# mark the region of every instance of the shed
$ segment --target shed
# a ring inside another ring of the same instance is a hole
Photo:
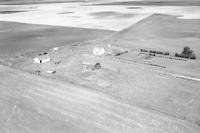
[[[53,70],[52,70],[48,70],[47,73],[49,74],[53,74],[57,72]]]
[[[41,59],[41,63],[51,62],[50,61],[52,60],[49,58],[45,58],[47,59]]]
[[[37,57],[33,59],[34,63],[41,63],[39,57],[38,59]]]
[[[59,50],[59,47],[55,47],[51,49],[53,50],[51,51],[54,51],[55,52]]]

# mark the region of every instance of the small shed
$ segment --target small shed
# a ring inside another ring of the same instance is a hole
[[[45,58],[47,59],[41,59],[41,63],[46,63],[51,61],[51,59],[49,58]]]
[[[99,62],[98,62],[94,64],[95,63],[83,62],[82,65],[82,69],[86,71],[94,70],[98,70],[101,69],[101,66]]]
[[[47,73],[49,74],[53,74],[57,72],[53,70],[52,70],[48,70]]]
[[[33,59],[34,63],[41,63],[39,57],[38,59],[37,57]]]
[[[88,62],[82,62],[82,69],[86,71],[91,70],[92,70],[93,66],[92,63]]]
[[[59,47],[54,47],[52,50],[55,52],[59,50]]]

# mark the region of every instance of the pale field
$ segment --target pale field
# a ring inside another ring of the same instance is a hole
[[[1,109],[0,114],[0,132],[5,133],[37,133],[35,132],[44,133],[62,133],[66,132],[75,133],[80,133],[84,132],[89,133],[129,133],[133,132],[142,133],[146,132],[151,133],[158,133],[162,132],[169,133],[198,133],[200,129],[199,127],[190,123],[155,112],[154,111],[144,110],[135,106],[131,106],[125,103],[121,100],[113,97],[112,95],[106,94],[93,90],[69,83],[49,79],[13,69],[0,65],[0,105]]]
[[[14,11],[23,10],[28,11],[26,12],[7,14],[0,14],[0,21],[9,21],[25,23],[51,25],[58,26],[79,27],[83,28],[102,29],[118,31],[123,29],[145,18],[154,13],[159,13],[179,16],[179,18],[184,19],[196,19],[200,18],[200,8],[197,6],[134,6],[139,8],[135,8],[130,9],[131,6],[117,5],[119,6],[106,5],[108,6],[88,5],[92,3],[75,2],[77,3],[57,3],[47,4],[11,5],[0,5],[0,11],[10,10],[8,11],[16,10]],[[103,14],[103,16],[91,15],[96,13]]]
[[[113,32],[109,32],[112,31],[120,31],[146,18],[155,13],[160,13],[174,15],[181,19],[196,19],[200,18],[200,8],[197,6],[128,6],[120,5],[116,6],[108,5],[107,6],[89,5],[95,2],[89,3],[77,2],[75,3],[66,3],[36,4],[14,5],[0,5],[0,21],[6,21],[0,24],[1,29],[0,36],[1,57],[5,57],[9,55],[16,55],[22,52],[38,51],[55,46],[59,46],[78,41],[82,41],[92,39],[109,37]],[[71,30],[69,27],[84,28],[91,29],[94,31],[86,32],[90,30],[78,29],[73,29],[73,30],[72,34],[69,34]],[[109,30],[109,31],[95,31],[92,29]],[[60,26],[58,27],[47,27],[47,25],[52,26]],[[30,24],[32,25],[25,25],[24,23]],[[17,24],[16,22],[22,23],[23,24]],[[185,42],[188,43],[187,39]],[[15,22],[13,24],[10,22]],[[83,33],[87,32],[87,34]]]

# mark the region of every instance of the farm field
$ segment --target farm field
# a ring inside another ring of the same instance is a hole
[[[200,102],[199,96],[200,80],[198,70],[199,61],[193,61],[198,66],[193,66],[195,69],[183,68],[186,66],[192,62],[192,61],[179,61],[155,57],[151,57],[151,59],[145,59],[143,55],[136,56],[140,53],[136,51],[130,51],[126,54],[120,56],[106,55],[97,57],[92,54],[92,49],[97,46],[106,48],[109,52],[109,48],[98,41],[91,41],[93,42],[74,43],[70,46],[61,46],[59,51],[53,53],[52,49],[44,52],[49,53],[42,58],[50,58],[52,61],[42,64],[33,63],[33,57],[21,57],[12,62],[12,67],[31,73],[40,72],[39,75],[58,80],[75,83],[93,90],[97,90],[113,96],[122,100],[122,101],[131,105],[136,105],[144,108],[153,110],[181,119],[189,121],[198,125],[200,120],[199,111]],[[92,65],[98,62],[102,65],[100,70],[84,70],[84,64]],[[57,72],[54,74],[48,74],[49,70]],[[152,61],[152,63],[146,63],[146,61]],[[161,65],[165,66],[165,68],[159,67]],[[198,80],[193,80],[194,76]],[[112,45],[113,49],[117,47]],[[43,55],[35,57],[39,58]]]
[[[0,123],[0,132],[4,133],[43,133],[50,132],[66,133],[64,132],[77,133],[91,133],[95,132],[100,133],[130,133],[134,132],[139,133],[199,133],[200,129],[200,19],[200,6],[198,1],[151,1],[147,0],[143,1],[131,1],[127,2],[118,0],[78,1],[61,0],[57,1],[51,0],[31,0],[27,1],[23,0],[13,0],[8,2],[4,0],[0,2]]]
[[[36,51],[40,51],[51,48],[55,46],[69,45],[70,44],[74,42],[84,41],[86,40],[102,38],[106,37],[115,32],[108,30],[87,29],[83,28],[65,27],[40,25],[28,24],[12,22],[0,22],[0,56],[1,58],[5,58],[15,56],[17,56],[21,54],[30,53]]]
[[[17,70],[8,68],[4,66],[0,66],[0,90],[2,95],[0,97],[1,101],[0,107],[2,108],[0,117],[1,121],[0,132],[7,132],[61,132],[65,131],[70,132],[77,133],[85,131],[86,132],[105,132],[114,132],[112,133],[121,132],[153,132],[155,133],[164,131],[165,132],[176,132],[185,133],[189,132],[194,133],[198,133],[199,127],[177,119],[167,117],[167,116],[153,112],[145,111],[139,108],[131,106],[116,99],[110,96],[94,90],[92,91],[82,87],[64,82],[52,80],[22,72]],[[176,127],[176,131],[172,130]]]

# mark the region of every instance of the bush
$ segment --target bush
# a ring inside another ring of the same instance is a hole
[[[163,55],[163,52],[159,51],[156,51],[156,54],[160,54]]]
[[[140,49],[141,52],[148,52],[148,50],[144,49]]]
[[[181,57],[181,54],[177,53],[174,55],[177,57]]]
[[[181,54],[185,55],[189,55],[193,53],[193,51],[189,49],[191,48],[187,46],[185,48],[184,46],[182,53]]]
[[[155,49],[154,51],[152,50],[151,50],[150,49],[150,53],[156,53]]]
[[[155,56],[155,54],[150,53],[149,55],[151,56]]]
[[[191,55],[190,59],[196,59],[196,56],[195,55]]]
[[[181,54],[177,53],[175,53],[175,57],[187,58],[192,59],[196,59],[196,56],[191,49],[187,46],[185,48],[184,46],[182,53]]]
[[[169,52],[165,52],[164,55],[169,55],[170,53]]]

